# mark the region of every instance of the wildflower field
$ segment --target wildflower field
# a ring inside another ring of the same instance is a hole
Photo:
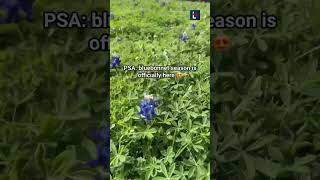
[[[110,156],[111,176],[115,179],[196,179],[209,179],[210,174],[209,159],[210,130],[209,115],[209,102],[210,90],[209,86],[210,70],[210,54],[209,3],[196,3],[177,1],[134,1],[120,0],[111,2],[111,15],[110,26],[111,32],[110,49],[111,59],[110,86],[111,140],[110,144],[111,152]],[[176,78],[137,78],[138,71],[128,71],[123,69],[125,65],[164,66],[197,66],[197,71],[177,71],[173,73],[181,73],[184,77]],[[190,10],[199,8],[203,8],[201,12],[201,21],[190,21]]]
[[[320,43],[320,0],[276,0],[262,1],[240,0],[216,0],[211,3],[211,14],[229,15],[250,14],[259,16],[262,10],[278,17],[278,26],[272,29],[214,29],[209,32],[209,4],[202,2],[163,0],[111,0],[110,76],[106,78],[109,52],[92,52],[87,47],[89,39],[105,33],[108,29],[43,29],[42,11],[78,11],[87,15],[92,11],[103,11],[107,9],[109,1],[101,0],[58,1],[40,0],[0,1],[0,180],[100,180],[104,179],[125,180],[175,180],[206,180],[210,178],[216,180],[320,180],[320,76],[319,71]],[[175,78],[137,78],[138,71],[123,70],[127,66],[197,66],[197,71],[173,71]],[[201,21],[190,21],[190,10],[201,9]],[[110,126],[106,117],[106,100],[110,93]],[[214,106],[214,121],[210,121],[210,101]],[[105,91],[110,78],[110,92]],[[209,86],[210,76],[213,86]],[[209,166],[211,160],[215,166]]]

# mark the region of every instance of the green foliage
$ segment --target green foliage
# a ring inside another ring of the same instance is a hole
[[[206,2],[207,11],[203,11],[203,20],[199,21],[195,30],[192,29],[188,11],[194,7],[190,3],[173,1],[168,1],[164,7],[155,1],[139,1],[137,6],[131,1],[123,0],[119,1],[111,1],[111,11],[115,14],[115,19],[111,21],[111,29],[115,29],[111,36],[111,53],[119,53],[122,65],[137,65],[188,66],[198,66],[198,72],[182,72],[186,74],[185,78],[168,79],[144,79],[135,77],[137,72],[124,71],[120,68],[111,70],[111,89],[110,95],[111,105],[111,172],[113,179],[152,179],[156,180],[175,179],[209,179],[209,145],[210,141],[209,122],[209,62],[209,6]],[[152,94],[159,99],[156,111],[157,116],[151,120],[151,124],[146,124],[139,114],[139,104],[143,99],[144,93]],[[182,42],[179,37],[185,30],[190,38],[187,43]],[[140,12],[141,7],[145,12],[143,17]]]
[[[257,180],[268,179],[281,180],[298,180],[302,179],[315,180],[320,179],[319,168],[319,116],[320,109],[319,102],[319,38],[319,10],[315,10],[319,3],[315,0],[289,1],[265,1],[253,2],[239,0],[241,1],[217,1],[213,3],[214,7],[229,7],[227,8],[216,8],[215,14],[255,14],[259,17],[260,11],[265,9],[267,13],[276,15],[279,19],[277,28],[265,30],[261,29],[255,30],[216,30],[215,34],[227,34],[233,41],[233,47],[229,52],[222,54],[213,54],[212,61],[215,65],[216,71],[214,75],[215,91],[212,97],[215,104],[217,128],[214,133],[217,137],[211,147],[213,151],[213,158],[219,166],[218,179]]]
[[[95,158],[95,144],[86,137],[87,133],[100,126],[105,126],[105,67],[107,54],[103,53],[92,53],[86,48],[88,38],[101,34],[95,30],[78,31],[74,29],[68,30],[54,29],[42,30],[42,18],[36,15],[42,14],[44,4],[48,8],[59,8],[63,10],[69,10],[63,3],[56,1],[52,5],[47,1],[36,1],[33,23],[21,22],[17,24],[0,25],[0,47],[0,90],[1,94],[0,101],[0,180],[45,180],[53,179],[66,180],[93,179],[96,169],[90,169],[83,164],[87,161]],[[89,9],[79,9],[85,13],[89,13]],[[78,6],[83,5],[80,0]]]

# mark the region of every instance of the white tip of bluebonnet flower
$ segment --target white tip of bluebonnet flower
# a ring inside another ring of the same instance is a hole
[[[118,59],[119,55],[117,53],[113,53],[112,57],[117,57]]]

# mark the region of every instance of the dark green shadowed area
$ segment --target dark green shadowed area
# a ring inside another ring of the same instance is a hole
[[[316,180],[320,178],[319,144],[320,110],[319,100],[320,96],[319,75],[320,40],[319,27],[319,1],[312,0],[292,1],[253,1],[243,0],[216,1],[212,4],[213,8],[213,15],[256,15],[260,17],[261,10],[278,17],[278,27],[271,29],[213,29],[213,39],[223,36],[227,36],[231,39],[232,45],[228,50],[221,52],[214,51],[212,55],[213,69],[214,89],[211,93],[214,102],[216,129],[212,135],[214,142],[210,145],[213,150],[212,161],[217,162],[218,170],[214,175],[219,180],[271,180]]]
[[[75,11],[87,15],[93,10],[100,11],[108,9],[107,1],[86,1],[32,1],[32,18],[29,22],[25,12],[21,11],[19,20],[15,22],[8,20],[0,25],[0,138],[0,180],[42,180],[46,179],[73,180],[91,180],[108,177],[103,167],[90,168],[86,163],[97,158],[96,145],[100,143],[95,132],[106,127],[106,82],[105,77],[107,58],[107,52],[92,52],[87,47],[88,39],[92,37],[98,37],[107,31],[106,29],[61,29],[55,28],[43,29],[42,22],[42,15],[44,11],[63,11],[70,12]]]

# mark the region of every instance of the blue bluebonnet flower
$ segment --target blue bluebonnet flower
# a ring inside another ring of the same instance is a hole
[[[109,136],[109,128],[105,128],[105,129],[98,130],[91,133],[90,136],[91,138],[97,142],[106,142],[108,140]]]
[[[144,16],[144,9],[142,7],[141,12],[141,16]]]
[[[188,38],[189,40],[187,33],[185,32],[183,32],[180,37],[180,38],[183,42],[187,42]]]
[[[19,21],[22,17],[20,16],[20,12],[24,12],[26,15],[27,20],[31,21],[32,19],[32,1],[28,0],[15,0],[17,1],[9,0],[0,0],[0,10],[3,11],[4,15],[4,17],[0,17],[0,24],[9,23],[15,23]]]
[[[120,61],[120,56],[116,54],[112,55],[110,63],[112,69],[113,68],[118,68],[116,67],[120,66],[121,60]]]
[[[91,138],[96,141],[97,145],[96,146],[96,154],[97,158],[93,160],[91,160],[86,163],[88,166],[93,168],[98,167],[103,167],[109,170],[110,156],[110,133],[109,126],[107,126],[107,128],[101,130],[95,131],[95,132],[91,134]]]
[[[153,116],[156,116],[155,112],[155,108],[159,105],[156,104],[157,98],[155,98],[151,95],[144,95],[144,100],[140,102],[140,110],[139,114],[143,115],[145,117],[145,121],[147,122],[151,122],[150,121]]]
[[[192,24],[192,29],[194,30],[196,27],[196,25],[194,21]]]

